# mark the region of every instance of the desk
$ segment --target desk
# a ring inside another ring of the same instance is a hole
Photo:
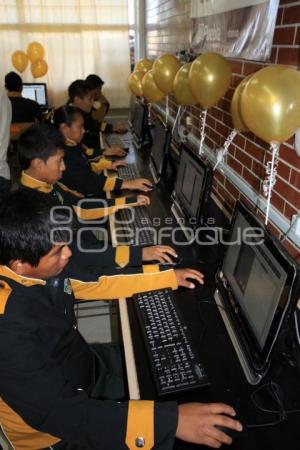
[[[179,403],[195,401],[206,402],[224,402],[232,405],[236,410],[239,418],[244,425],[270,423],[277,420],[277,415],[260,412],[254,405],[251,399],[251,394],[258,388],[248,384],[242,370],[218,310],[214,304],[204,301],[214,302],[213,297],[215,286],[215,280],[214,275],[218,266],[219,249],[210,249],[209,247],[193,246],[176,247],[183,259],[181,266],[197,268],[205,273],[205,287],[200,286],[193,290],[179,289],[174,294],[175,300],[189,328],[201,359],[207,370],[211,385],[185,394],[180,394],[176,399]],[[131,399],[138,394],[140,398],[158,400],[151,374],[149,364],[134,309],[130,300],[122,301],[121,310],[122,332],[125,350],[130,394]],[[234,450],[295,450],[299,447],[300,437],[299,414],[290,414],[287,421],[276,426],[257,428],[245,428],[245,432],[237,437],[230,448]],[[295,370],[286,365],[278,364],[281,355],[274,355],[274,362],[262,384],[271,380],[277,382],[282,388],[284,395],[284,405],[287,410],[300,409],[300,376]],[[168,217],[170,213],[170,185],[167,181],[151,193],[151,204],[149,208],[149,217]],[[140,166],[143,177],[148,174],[147,153],[137,152],[131,149],[127,162],[135,162]],[[188,450],[202,447],[176,441],[174,449],[179,450]],[[132,367],[137,371],[132,379]]]

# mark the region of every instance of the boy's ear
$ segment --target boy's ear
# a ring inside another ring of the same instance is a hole
[[[9,265],[9,266],[13,271],[19,275],[24,275],[27,271],[29,264],[20,260],[13,260]]]
[[[44,165],[45,163],[46,162],[39,158],[34,158],[31,162],[31,166],[36,170],[40,170]]]

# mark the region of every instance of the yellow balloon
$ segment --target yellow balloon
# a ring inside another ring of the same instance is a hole
[[[48,69],[48,65],[47,65],[46,61],[41,59],[42,60],[37,60],[32,63],[31,67],[31,71],[34,78],[42,77],[43,76],[47,73]]]
[[[29,44],[27,48],[27,54],[31,62],[33,62],[37,60],[41,60],[43,59],[45,55],[45,51],[43,47],[40,43],[36,42],[33,42]]]
[[[222,55],[212,52],[201,54],[193,63],[189,73],[189,81],[191,90],[194,96],[203,108],[207,109],[215,105],[219,99],[223,97],[229,86],[231,78],[231,68],[230,64]]]
[[[134,71],[141,71],[145,73],[152,69],[153,63],[154,62],[147,59],[142,59],[140,60],[139,60],[135,67]]]
[[[12,55],[11,59],[12,61],[13,66],[20,72],[22,73],[26,68],[28,64],[28,57],[25,52],[21,51],[15,51]]]
[[[147,100],[152,103],[158,102],[164,98],[165,94],[159,89],[154,80],[153,74],[153,70],[152,69],[146,73],[143,78],[142,83],[143,93]]]
[[[153,65],[153,74],[155,82],[161,91],[167,94],[173,91],[173,83],[176,75],[181,66],[180,62],[175,56],[167,54],[162,56],[155,61]]]
[[[269,143],[273,142],[277,143],[281,143],[289,139],[300,125],[300,72],[296,70],[280,65],[275,65],[263,68],[254,74],[248,82],[244,89],[241,99],[241,107],[242,115],[246,124],[252,132],[265,141]]]
[[[233,119],[234,128],[242,132],[250,131],[246,124],[242,116],[241,109],[241,96],[247,83],[251,77],[253,75],[251,74],[242,80],[235,90],[232,100],[231,105],[232,121]]]
[[[128,86],[132,93],[137,96],[143,96],[142,81],[143,78],[145,74],[145,72],[140,71],[136,71],[132,73],[131,73],[128,79]]]
[[[192,63],[187,63],[179,69],[175,77],[174,82],[174,92],[176,103],[180,105],[194,105],[198,102],[193,95],[190,88],[188,78],[189,73]]]

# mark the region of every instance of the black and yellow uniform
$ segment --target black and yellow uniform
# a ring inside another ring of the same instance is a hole
[[[66,169],[63,174],[62,183],[70,189],[75,190],[81,193],[86,197],[104,197],[104,193],[116,190],[120,190],[123,182],[122,178],[114,177],[108,177],[100,173],[95,173],[92,166],[84,152],[82,146],[71,141],[67,141],[64,148],[65,153],[64,158]]]
[[[8,92],[8,96],[11,102],[12,106],[12,123],[28,123],[42,120],[42,115],[41,110],[39,105],[36,101],[22,97],[21,92]]]
[[[171,286],[176,287],[176,280],[172,269],[160,273],[155,265],[145,273],[127,275],[102,276],[95,282],[76,281],[67,277],[68,270],[56,277],[46,281],[19,276],[4,265],[0,268],[0,422],[7,437],[17,450],[30,450],[46,448],[55,444],[61,440],[79,445],[90,450],[108,449],[129,450],[135,449],[135,439],[139,436],[144,437],[146,444],[144,449],[148,450],[154,446],[159,450],[172,450],[177,424],[177,405],[172,402],[159,404],[149,401],[116,402],[109,400],[94,400],[90,395],[95,383],[93,371],[94,355],[78,330],[73,308],[74,299],[110,299],[120,296],[128,297],[139,290],[146,290]],[[84,268],[82,277],[91,276]],[[79,272],[79,267],[77,263],[74,271]]]
[[[72,208],[79,219],[78,225],[78,229],[87,227],[89,225],[84,221],[93,221],[99,219],[125,205],[135,205],[137,200],[136,197],[125,197],[113,200],[103,200],[89,199],[86,202],[84,198],[80,193],[67,189],[62,183],[58,183],[51,185],[31,177],[23,171],[20,182],[22,189],[33,189],[51,196],[54,205],[64,205]],[[81,235],[82,239],[81,246],[85,249],[91,249],[95,251],[91,252],[80,252],[81,261],[89,265],[91,264],[97,267],[112,267],[116,266],[125,267],[126,265],[135,266],[140,266],[142,263],[142,247],[136,246],[123,246],[113,247],[109,246],[104,251],[103,243],[99,242],[91,231],[86,231]],[[77,251],[78,242],[76,238],[72,245],[72,251]],[[107,207],[104,207],[104,202],[107,202]],[[81,206],[79,202],[83,202]]]

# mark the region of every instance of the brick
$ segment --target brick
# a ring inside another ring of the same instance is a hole
[[[223,114],[221,110],[216,108],[212,108],[212,111],[211,109],[210,113],[214,118],[218,120],[223,121]]]
[[[227,159],[227,163],[234,171],[240,175],[242,174],[242,165],[236,160],[229,155],[228,155]]]
[[[228,135],[231,130],[230,131],[228,127],[227,127],[221,123],[220,122],[216,122],[216,126],[215,127],[216,131],[222,135],[226,139]]]
[[[281,234],[277,227],[275,227],[273,223],[269,221],[267,227],[268,231],[274,236],[278,239],[280,238],[280,234]]]
[[[283,198],[276,194],[276,192],[273,192],[272,195],[271,199],[271,203],[279,212],[283,213],[284,211],[285,202],[284,202]]]
[[[256,190],[254,191],[260,192],[260,184],[261,180],[258,178],[251,172],[245,167],[243,169],[243,176],[246,182]]]
[[[278,47],[272,47],[271,54],[269,60],[270,63],[274,64],[278,63],[277,62]]]
[[[216,122],[212,117],[208,115],[206,121],[209,126],[213,129],[217,128],[216,127]],[[198,121],[199,123],[200,126],[200,121]]]
[[[224,97],[229,100],[231,101],[234,93],[234,89],[231,87],[229,87],[229,88],[225,94],[225,96]]]
[[[220,171],[216,170],[214,174],[214,178],[220,183],[221,183],[223,186],[225,182],[225,178],[224,176]]]
[[[246,140],[245,150],[254,158],[259,161],[262,162],[264,161],[264,150],[259,147],[252,142],[251,142],[248,140]]]
[[[209,136],[219,147],[221,144],[221,136],[213,130],[211,128],[210,131]]]
[[[289,182],[290,178],[290,171],[291,173],[290,167],[283,163],[284,162],[279,161],[278,166],[278,175],[279,175],[283,178],[288,182]]]
[[[223,123],[227,125],[229,128],[233,129],[232,117],[231,114],[225,113],[224,111],[223,116]]]
[[[244,78],[243,76],[237,75],[233,75],[231,81],[231,86],[234,88],[236,88]]]
[[[226,200],[227,205],[229,205],[230,209],[234,208],[235,200],[220,184],[218,187],[218,191],[224,200]]]
[[[270,146],[270,144],[259,138],[260,137],[255,136],[255,140],[254,138],[256,144],[266,150],[269,150]]]
[[[297,171],[293,170],[291,172],[290,184],[294,187],[300,190],[300,172],[295,172]],[[298,205],[299,206],[300,208],[300,205]]]
[[[286,239],[287,240],[283,241],[283,245],[284,247],[287,251],[296,261],[296,262],[300,263],[300,249],[294,245],[289,241]]]
[[[300,28],[298,25],[297,30],[294,43],[295,45],[299,45],[300,41]]]
[[[224,111],[224,112],[231,113],[231,102],[227,99],[223,97],[218,103],[217,105],[220,109]]]
[[[254,63],[248,63],[248,62],[244,64],[243,74],[246,76],[248,75],[256,72],[262,68],[263,68],[263,65]]]
[[[264,179],[265,175],[265,169],[262,163],[258,162],[257,161],[253,159],[252,161],[252,165],[251,169],[253,173],[257,176],[262,179]]]
[[[296,27],[294,26],[290,26],[292,27],[276,28],[275,31],[273,41],[273,45],[293,45],[295,32]]]
[[[251,159],[248,155],[237,148],[235,154],[235,158],[241,163],[245,166],[249,168],[251,168],[252,162],[252,157]]]
[[[243,62],[241,61],[231,60],[230,63],[231,63],[232,73],[235,74],[242,74],[243,68]]]
[[[296,215],[298,211],[293,207],[287,203],[285,203],[285,208],[284,212],[285,218],[286,216],[289,220],[290,222],[292,219],[292,217],[295,213]]]
[[[225,181],[225,187],[227,190],[232,196],[236,201],[239,198],[240,194],[237,188],[227,179]]]
[[[295,149],[288,146],[284,144],[281,144],[279,152],[280,158],[296,168],[300,169],[300,159],[297,155]]]
[[[283,13],[283,8],[279,8],[278,11],[276,21],[276,26],[280,25],[282,23]]]
[[[277,192],[291,204],[294,205],[300,205],[300,193],[298,192],[291,186],[287,183],[278,177],[276,183],[274,187],[274,192]]]
[[[283,16],[282,24],[290,24],[299,23],[300,21],[300,5],[297,5],[292,7],[286,8],[284,9]]]
[[[244,149],[245,145],[245,138],[239,134],[238,133],[234,139],[234,143],[239,147],[242,149]]]
[[[277,63],[280,64],[290,65],[297,66],[300,64],[300,49],[299,47],[297,48],[279,48],[278,51],[278,56]]]

